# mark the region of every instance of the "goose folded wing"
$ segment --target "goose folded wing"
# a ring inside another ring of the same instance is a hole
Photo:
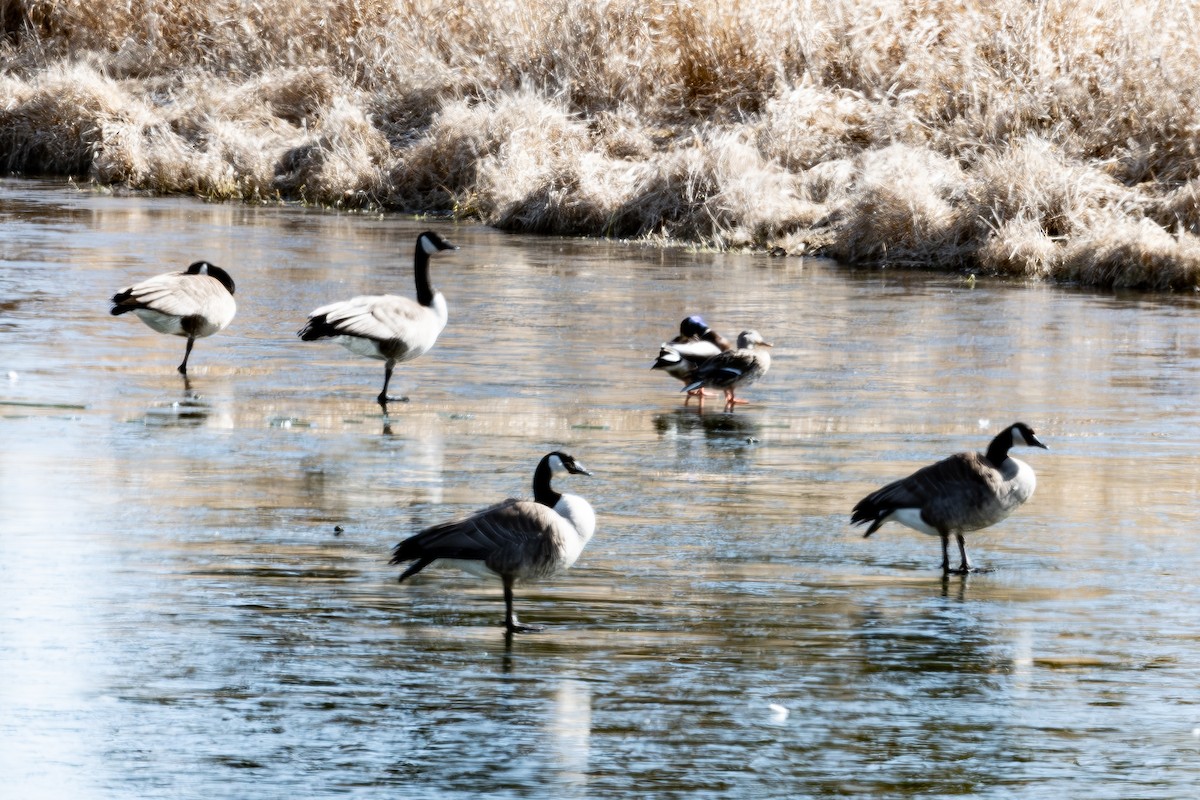
[[[402,542],[394,548],[392,564],[410,560],[447,558],[483,561],[495,571],[504,571],[540,552],[568,523],[552,509],[532,501],[510,499],[467,517],[433,526]]]
[[[960,453],[920,469],[908,477],[884,486],[866,499],[879,509],[890,511],[903,508],[920,508],[924,519],[938,529],[951,529],[960,527],[971,510],[986,508],[995,501],[995,486],[998,475],[980,455],[972,453]]]
[[[118,305],[136,309],[141,308],[151,309],[167,315],[186,316],[197,313],[203,300],[202,293],[197,292],[193,282],[185,280],[183,274],[168,274],[154,277],[146,280],[117,295],[114,300]],[[213,283],[220,286],[214,279]]]
[[[324,316],[326,323],[342,334],[378,340],[388,340],[394,338],[409,325],[416,316],[411,306],[415,305],[405,298],[385,295],[381,296],[364,296],[318,308],[311,314],[313,318]]]

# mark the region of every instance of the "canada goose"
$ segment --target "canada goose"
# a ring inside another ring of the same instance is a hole
[[[670,341],[662,344],[658,356],[650,368],[661,370],[685,383],[689,383],[695,370],[698,366],[717,354],[731,349],[732,345],[723,337],[707,325],[701,317],[695,315],[685,318],[680,325],[680,334]],[[686,405],[692,397],[703,392],[703,388],[687,392]]]
[[[113,296],[111,314],[115,316],[131,312],[158,333],[188,337],[184,358],[177,371],[187,377],[187,364],[195,339],[210,336],[227,327],[235,315],[234,282],[226,270],[204,261],[196,261],[184,271],[157,275],[120,291]]]
[[[390,563],[394,565],[415,560],[399,577],[400,583],[438,559],[481,577],[499,577],[503,583],[506,612],[506,627],[509,632],[536,631],[542,627],[520,624],[513,610],[513,583],[543,579],[568,568],[575,562],[595,531],[595,514],[589,503],[580,497],[555,491],[551,485],[552,476],[562,474],[592,475],[570,455],[556,450],[542,457],[535,470],[533,479],[534,501],[509,499],[467,517],[433,526],[397,544],[393,549]]]
[[[331,338],[356,354],[385,361],[385,381],[376,401],[386,410],[388,399],[387,390],[396,364],[417,358],[432,348],[447,321],[447,305],[443,295],[432,287],[429,277],[429,258],[439,251],[459,249],[432,231],[426,231],[417,236],[414,260],[416,300],[394,295],[357,296],[349,300],[329,304],[314,310],[298,335],[304,341]]]
[[[693,374],[691,380],[682,391],[691,392],[702,387],[723,388],[726,398],[725,410],[730,411],[736,404],[748,402],[736,399],[735,392],[737,387],[750,385],[766,374],[770,367],[770,356],[768,352],[756,349],[756,345],[764,347],[773,347],[771,343],[765,342],[757,331],[747,330],[739,334],[737,348],[717,354],[699,366]],[[703,400],[702,394],[699,399],[702,406]]]
[[[972,570],[965,546],[964,533],[981,529],[1000,522],[1033,495],[1036,485],[1035,473],[1029,465],[1009,455],[1010,447],[1021,445],[1049,449],[1025,423],[1017,422],[996,435],[985,453],[962,452],[925,467],[872,493],[857,503],[851,517],[851,524],[871,523],[864,536],[869,536],[891,519],[919,532],[941,537],[943,574],[950,574],[948,547],[950,534],[956,535],[962,562],[954,574],[966,574]]]

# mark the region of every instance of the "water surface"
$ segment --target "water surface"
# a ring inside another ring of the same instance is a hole
[[[935,274],[851,271],[823,261],[665,251],[614,243],[529,238],[417,219],[82,193],[47,184],[0,181],[0,643],[0,769],[14,797],[479,797],[1183,797],[1200,778],[1196,606],[1197,299],[1108,295]],[[596,474],[562,486],[588,497],[599,512],[599,532],[571,573],[518,593],[518,612],[548,630],[506,641],[499,587],[435,568],[400,586],[386,561],[391,544],[424,526],[528,490],[532,465],[556,447],[568,448]],[[1038,494],[1010,520],[971,539],[972,558],[994,572],[942,580],[938,541],[889,525],[868,540],[846,524],[853,502],[876,486],[959,449],[977,448],[1012,420],[1026,420],[1053,449],[1025,454],[1038,473]],[[358,293],[412,293],[411,252],[416,233],[433,224],[462,249],[434,260],[434,282],[448,297],[451,321],[432,353],[397,370],[392,389],[412,398],[383,417],[375,403],[383,367],[329,343],[302,343],[294,336],[312,307]],[[692,312],[728,335],[753,326],[775,343],[773,369],[734,414],[683,407],[678,382],[648,369],[659,344]],[[184,342],[108,312],[108,297],[131,282],[203,258],[228,268],[238,283],[239,314],[228,331],[196,343],[188,388],[176,372]]]

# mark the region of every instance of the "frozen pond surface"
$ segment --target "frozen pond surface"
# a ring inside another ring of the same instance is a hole
[[[11,798],[416,797],[860,797],[1181,798],[1200,782],[1197,488],[1200,352],[1195,297],[1121,297],[942,275],[850,271],[821,261],[653,250],[617,244],[514,237],[486,229],[396,218],[79,193],[50,184],[0,181],[0,770]],[[556,446],[576,454],[596,475],[561,483],[598,509],[599,531],[572,572],[518,592],[518,613],[548,630],[505,642],[500,587],[436,567],[399,586],[388,548],[419,528],[528,490],[533,464]],[[983,449],[994,432],[1020,418],[1052,448],[1018,454],[1038,471],[1038,494],[1006,522],[971,539],[971,557],[995,572],[942,580],[938,541],[890,524],[869,540],[847,524],[852,504],[871,489],[958,449]],[[363,292],[411,293],[414,236],[430,224],[462,248],[433,261],[433,280],[450,302],[450,322],[433,352],[397,369],[392,391],[412,397],[384,419],[374,403],[383,367],[334,345],[294,338],[311,308]],[[648,369],[659,344],[692,312],[729,336],[753,326],[775,343],[773,369],[733,415],[682,407],[678,382]],[[237,282],[239,314],[227,331],[196,343],[188,391],[176,371],[185,343],[108,312],[108,297],[133,281],[204,258],[227,268]]]

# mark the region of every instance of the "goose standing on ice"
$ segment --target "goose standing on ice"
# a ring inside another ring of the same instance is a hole
[[[686,384],[690,382],[695,369],[709,359],[722,352],[732,349],[731,343],[707,325],[701,317],[694,315],[686,318],[680,323],[680,334],[670,341],[662,344],[657,357],[651,368],[662,370]],[[686,405],[690,402],[691,397],[699,395],[703,392],[703,388],[687,392]]]
[[[377,401],[386,413],[389,398],[387,393],[395,365],[419,357],[432,348],[447,321],[448,310],[444,296],[431,285],[429,275],[429,256],[442,251],[459,249],[432,231],[424,231],[416,240],[414,262],[416,300],[396,295],[368,295],[326,305],[314,310],[298,335],[304,341],[331,338],[356,354],[385,361],[385,380]]]
[[[508,499],[467,517],[433,526],[397,544],[393,549],[390,563],[394,565],[413,561],[399,577],[401,582],[439,560],[481,577],[498,577],[503,582],[507,632],[537,631],[542,627],[520,624],[513,610],[513,585],[517,582],[544,579],[572,566],[595,531],[595,514],[589,503],[580,497],[555,491],[550,484],[553,476],[564,474],[591,474],[570,455],[556,450],[544,456],[536,467],[533,480],[534,500]]]
[[[869,536],[890,519],[925,534],[941,537],[943,555],[942,568],[944,574],[949,574],[949,538],[952,533],[956,537],[962,561],[955,574],[972,572],[963,534],[991,526],[1001,521],[1032,496],[1036,486],[1036,476],[1029,465],[1008,454],[1011,447],[1021,445],[1049,449],[1027,424],[1017,422],[996,435],[985,453],[962,452],[925,467],[868,495],[853,508],[851,524],[871,523],[864,536]]]
[[[115,316],[132,312],[148,326],[159,333],[188,337],[184,358],[177,371],[186,378],[188,361],[195,339],[210,336],[227,327],[235,315],[234,282],[226,270],[204,261],[197,261],[182,272],[166,273],[144,280],[113,295],[111,314]]]
[[[770,347],[774,345],[765,341],[757,331],[747,330],[739,334],[737,348],[720,353],[707,360],[696,369],[682,391],[691,393],[703,387],[724,389],[726,400],[725,411],[732,411],[734,405],[749,402],[735,398],[736,388],[750,385],[766,374],[770,367],[770,354],[755,347]],[[698,398],[703,405],[703,394]]]

